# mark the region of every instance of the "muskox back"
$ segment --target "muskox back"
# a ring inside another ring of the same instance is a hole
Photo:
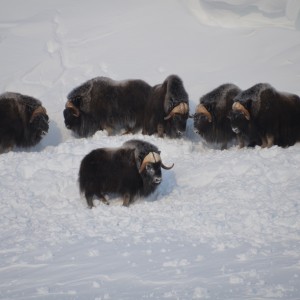
[[[152,88],[151,98],[147,105],[143,129],[143,133],[148,135],[157,134],[161,137],[163,137],[165,133],[168,137],[176,138],[182,136],[186,129],[186,124],[189,113],[189,100],[188,95],[184,87],[183,82],[179,76],[175,75],[169,75],[162,84],[157,85]]]
[[[115,133],[123,129],[127,132],[135,133],[142,128],[144,116],[145,107],[150,95],[151,87],[145,82],[141,80],[134,80],[116,81],[106,77],[97,77],[86,82],[69,93],[68,98],[67,106],[64,112],[65,123],[67,127],[72,130],[77,134],[84,137],[93,135],[98,130],[106,130],[110,133]]]
[[[8,92],[0,95],[0,153],[11,150],[14,146],[23,147],[30,147],[36,145],[48,131],[49,127],[48,122],[48,116],[45,109],[42,105],[41,101],[32,97],[16,93]]]
[[[217,143],[221,144],[223,149],[227,148],[227,144],[232,141],[236,137],[231,128],[230,119],[229,121],[228,116],[232,106],[234,97],[242,91],[236,85],[228,83],[230,84],[224,84],[215,89],[208,93],[202,96],[199,101],[200,102],[196,109],[195,113],[193,117],[194,121],[194,127],[195,131],[201,135],[207,142],[212,143]]]
[[[299,96],[293,94],[280,92],[269,84],[265,83],[259,83],[244,91],[235,97],[231,121],[232,127],[247,141],[255,141],[256,144],[269,147],[275,144],[284,147],[293,145],[300,140],[300,100]]]

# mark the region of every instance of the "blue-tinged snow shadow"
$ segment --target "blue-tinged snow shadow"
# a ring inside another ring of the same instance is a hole
[[[50,119],[49,124],[49,128],[48,132],[37,145],[27,148],[21,148],[17,147],[12,151],[17,152],[25,152],[29,153],[34,152],[39,152],[43,151],[46,147],[51,146],[57,146],[63,141],[62,136],[61,130],[58,126],[57,123]]]

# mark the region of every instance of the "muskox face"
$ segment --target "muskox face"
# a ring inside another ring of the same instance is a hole
[[[237,134],[248,134],[249,128],[249,120],[248,120],[243,112],[238,110],[234,110],[230,112],[229,117],[231,124],[232,131]]]
[[[78,133],[81,125],[81,116],[79,115],[80,116],[75,115],[72,109],[68,108],[65,108],[63,112],[65,125],[68,129]]]
[[[206,115],[202,114],[200,114],[196,113],[193,117],[194,121],[194,131],[202,136],[204,135],[211,130],[212,126],[212,122],[211,121]]]
[[[32,138],[32,140],[39,141],[41,140],[44,135],[48,132],[49,128],[49,123],[48,125],[49,119],[49,118],[47,114],[45,113],[42,113],[38,114],[32,118],[29,123],[29,128]]]
[[[173,138],[180,137],[185,132],[186,128],[186,124],[189,114],[188,95],[184,87],[181,79],[176,75],[168,76],[163,85],[163,89],[165,89],[164,110],[167,115],[163,118],[166,122],[166,128],[165,130],[167,135]]]
[[[150,163],[146,164],[145,168],[141,173],[141,175],[143,179],[143,181],[148,183],[149,185],[154,186],[155,186],[161,183],[162,179],[161,168],[161,163],[159,162],[155,163]]]
[[[188,117],[188,114],[174,114],[168,121],[168,123],[166,127],[166,133],[169,137],[174,138],[181,137],[182,135],[186,130],[186,125]]]

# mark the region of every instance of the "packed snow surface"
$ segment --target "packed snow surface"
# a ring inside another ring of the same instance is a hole
[[[0,92],[12,91],[34,96],[42,101],[51,119],[49,133],[36,148],[18,149],[0,156],[0,254],[0,299],[252,299],[300,299],[300,144],[285,149],[275,146],[268,148],[239,149],[235,146],[223,151],[213,145],[208,145],[193,132],[193,120],[189,120],[186,136],[176,140],[138,135],[108,136],[106,132],[98,132],[90,139],[77,139],[65,128],[62,114],[68,93],[75,87],[87,80],[97,76],[107,76],[117,80],[139,78],[153,85],[160,83],[170,74],[180,75],[190,98],[191,114],[202,95],[223,83],[232,82],[245,89],[259,82],[268,82],[278,90],[300,94],[300,5],[298,0],[212,0],[91,1],[49,0],[2,0],[0,14]],[[167,165],[176,164],[172,170],[163,170],[163,181],[155,193],[144,199],[139,199],[128,208],[123,207],[121,197],[112,197],[109,207],[99,202],[94,209],[88,209],[84,198],[79,193],[77,180],[80,162],[87,153],[98,147],[117,147],[132,138],[139,138],[159,146],[163,162]]]

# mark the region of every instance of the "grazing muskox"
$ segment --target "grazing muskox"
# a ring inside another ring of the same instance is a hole
[[[106,77],[98,77],[89,80],[73,90],[69,94],[65,109],[63,113],[66,127],[74,132],[81,137],[85,137],[92,136],[97,130],[107,130],[110,134],[119,131],[124,128],[126,132],[135,132],[141,129],[143,124],[145,107],[151,92],[151,86],[141,80],[134,80],[116,81]]]
[[[200,98],[200,102],[196,108],[195,114],[192,116],[194,120],[194,127],[195,131],[201,135],[207,142],[221,144],[222,149],[226,149],[229,142],[236,138],[236,134],[232,131],[230,121],[228,117],[230,111],[233,103],[233,98],[242,91],[236,85],[232,84],[224,84],[206,94]]]
[[[182,80],[177,75],[169,75],[163,83],[153,87],[151,97],[146,109],[144,124],[143,129],[143,134],[151,135],[157,133],[160,138],[166,135],[173,138],[181,136],[186,129],[186,124],[189,113],[189,102],[188,95],[184,88]]]
[[[48,116],[45,109],[42,105],[40,101],[32,97],[31,97],[17,93],[7,92],[0,96],[0,154],[11,150],[14,146],[21,147],[30,147],[36,145],[48,131],[49,127],[48,122]]]
[[[240,147],[260,145],[263,147],[270,147],[274,145],[285,147],[293,145],[300,140],[300,100],[299,96],[292,94],[280,92],[267,83],[259,83],[241,93],[235,97],[230,118],[231,122],[232,130],[237,133],[240,141]]]
[[[94,150],[84,157],[80,165],[79,178],[80,191],[85,194],[88,206],[91,208],[93,207],[93,197],[96,196],[105,203],[108,203],[105,197],[105,193],[115,193],[123,196],[123,205],[128,206],[133,201],[135,196],[147,196],[153,192],[162,181],[161,172],[161,167],[168,170],[174,166],[167,167],[161,162],[160,153],[157,147],[144,141],[136,140],[131,140],[123,144],[121,148],[102,148]]]

